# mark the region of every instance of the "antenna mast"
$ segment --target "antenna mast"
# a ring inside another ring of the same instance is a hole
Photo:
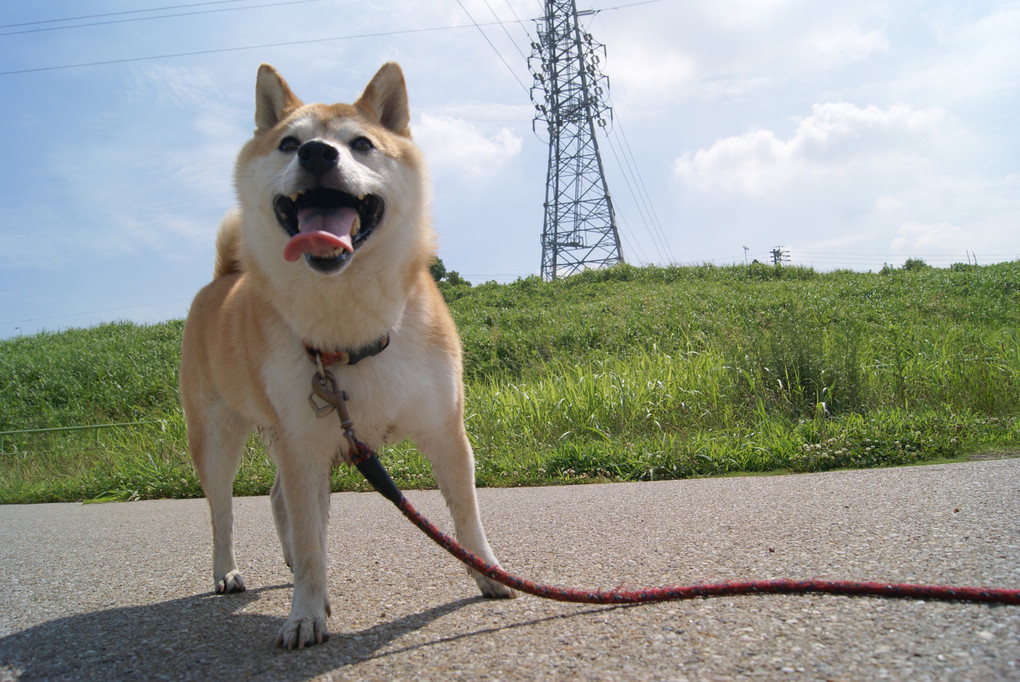
[[[590,267],[601,268],[623,261],[616,221],[596,138],[595,125],[605,128],[612,112],[603,98],[609,87],[608,78],[599,71],[600,55],[605,56],[605,46],[594,41],[591,34],[581,31],[577,17],[593,14],[592,10],[577,13],[575,0],[545,0],[545,16],[538,21],[538,42],[532,44],[533,51],[529,63],[534,80],[531,95],[537,111],[533,124],[545,121],[549,139],[549,153],[543,230],[541,276],[549,281]]]

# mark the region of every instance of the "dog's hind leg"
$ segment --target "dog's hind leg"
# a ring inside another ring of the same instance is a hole
[[[486,539],[480,516],[475,488],[473,454],[466,434],[462,426],[452,429],[457,435],[453,438],[420,438],[417,445],[431,461],[433,471],[454,523],[457,539],[461,545],[488,563],[495,565],[500,565]],[[495,598],[511,598],[516,595],[511,589],[472,570],[468,570],[484,595]]]
[[[290,528],[286,502],[283,492],[280,476],[277,471],[270,493],[270,498],[275,526],[277,531],[286,565],[293,570],[293,558],[290,539]]]
[[[283,489],[279,470],[277,470],[270,493],[270,500],[274,523],[281,546],[285,563],[293,572],[293,556],[290,538],[290,524],[286,499]],[[273,462],[280,462],[278,453],[279,443],[275,430],[260,430],[261,438],[269,451],[270,457]]]
[[[214,557],[214,589],[218,594],[245,591],[245,583],[236,568],[233,541],[232,487],[249,428],[248,424],[238,414],[222,403],[215,402],[202,411],[188,411],[188,437],[191,454],[210,508],[213,535]]]

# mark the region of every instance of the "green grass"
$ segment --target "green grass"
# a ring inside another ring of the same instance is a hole
[[[961,459],[973,452],[1020,447],[1020,263],[935,269],[914,264],[908,269],[885,268],[881,273],[817,272],[805,268],[731,267],[612,268],[546,284],[533,277],[507,285],[443,286],[464,342],[467,397],[466,422],[476,453],[479,485],[498,486],[655,479],[762,472],[882,466]],[[176,390],[181,321],[149,326],[118,324],[0,341],[0,431],[117,422],[146,422],[130,428],[4,437],[0,459],[0,503],[196,496],[202,494],[188,458]],[[402,488],[434,486],[428,464],[408,442],[384,451],[384,462]],[[265,494],[274,472],[259,443],[251,440],[235,485],[236,494]],[[334,490],[366,489],[357,474],[341,468],[334,473]]]

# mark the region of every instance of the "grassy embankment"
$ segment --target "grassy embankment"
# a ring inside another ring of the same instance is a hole
[[[617,268],[547,284],[532,278],[511,284],[447,287],[446,293],[463,338],[468,399],[466,421],[476,451],[478,484],[502,486],[614,480],[641,480],[741,473],[881,466],[966,457],[971,452],[1020,446],[1020,262],[980,267],[884,269],[882,273],[819,273],[802,268],[742,267]],[[146,426],[4,438],[0,459],[0,502],[151,498],[202,494],[188,458],[176,389],[181,321],[149,326],[118,324],[0,341],[0,431],[119,422],[147,422]],[[385,449],[384,461],[401,488],[434,486],[427,462],[407,443]],[[251,440],[234,489],[239,494],[264,494],[272,483],[273,468],[256,440]],[[334,490],[366,488],[356,474],[343,469],[334,474]]]

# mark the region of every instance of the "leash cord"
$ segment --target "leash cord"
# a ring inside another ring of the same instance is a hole
[[[791,594],[824,593],[828,594],[1020,605],[1020,589],[946,586],[847,581],[775,579],[643,588],[635,590],[587,590],[538,584],[509,573],[497,565],[487,563],[461,546],[455,539],[444,533],[418,512],[396,486],[374,452],[360,441],[355,440],[352,459],[354,464],[375,489],[392,502],[417,527],[445,550],[477,572],[508,587],[537,597],[566,602],[593,604],[630,604],[749,594]]]

